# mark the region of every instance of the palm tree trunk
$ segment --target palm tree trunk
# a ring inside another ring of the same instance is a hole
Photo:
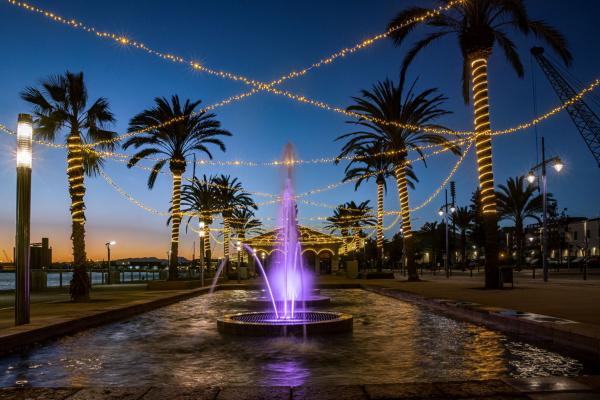
[[[407,184],[406,172],[404,163],[395,167],[395,176],[396,178],[401,210],[404,252],[407,262],[408,280],[415,281],[419,280],[416,265],[414,261],[413,236],[410,219],[409,202],[409,198]]]
[[[81,137],[77,128],[73,128],[68,138],[67,171],[69,183],[69,191],[71,202],[72,233],[71,238],[73,246],[73,277],[70,283],[70,295],[73,301],[84,301],[89,300],[90,283],[86,268],[87,260],[85,246],[85,228],[84,197],[85,193],[84,178],[84,169]]]
[[[376,240],[377,250],[378,268],[381,268],[381,264],[383,259],[383,246],[384,242],[383,233],[383,208],[384,186],[384,181],[378,178],[377,183],[377,236]]]
[[[230,226],[229,219],[227,216],[223,216],[223,223],[224,231],[223,229],[224,240],[223,247],[224,245],[223,251],[224,257],[226,260],[227,266],[226,264],[226,269],[229,275],[230,270],[229,253],[229,248],[230,242],[229,238],[230,232]]]
[[[489,112],[487,69],[488,58],[492,50],[479,51],[469,55],[471,70],[474,114],[475,140],[481,197],[485,237],[485,288],[500,288],[498,264],[498,220],[496,212],[496,198],[494,190],[494,184],[492,155],[491,130]]]
[[[172,196],[172,219],[171,246],[171,250],[169,264],[169,280],[176,280],[178,276],[178,246],[181,217],[180,203],[181,195],[181,180],[182,172],[177,170],[172,172],[173,187]]]
[[[205,263],[210,269],[211,258],[212,254],[210,244],[210,225],[212,222],[210,219],[210,217],[205,215],[204,217],[203,215],[204,227],[204,236],[203,240],[204,240]]]

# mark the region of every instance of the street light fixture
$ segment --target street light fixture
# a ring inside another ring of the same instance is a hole
[[[201,220],[199,223],[199,230],[200,254],[200,266],[201,284],[202,288],[204,285],[204,250],[205,230],[204,232],[205,227],[205,223]]]
[[[445,232],[445,246],[444,265],[446,272],[446,278],[450,278],[450,269],[449,260],[450,256],[449,247],[449,239],[448,234],[449,236],[448,225],[448,214],[449,208],[452,213],[456,212],[455,211],[455,207],[453,203],[448,203],[448,191],[446,188],[445,193],[445,204],[439,209],[438,214],[439,216],[444,218]]]
[[[107,284],[111,284],[111,255],[110,246],[114,246],[117,242],[113,240],[111,241],[110,241],[105,244],[107,249]]]
[[[542,257],[543,279],[546,283],[548,280],[547,247],[548,236],[547,231],[547,186],[546,167],[548,164],[552,165],[555,170],[559,172],[563,169],[564,165],[562,161],[559,157],[553,157],[550,159],[546,160],[545,153],[545,141],[542,135],[541,142],[542,161],[533,167],[526,178],[531,184],[535,179],[534,171],[541,170],[542,190],[543,214],[542,227]]]
[[[19,114],[17,126],[17,146],[16,161],[17,183],[16,216],[15,255],[16,278],[15,287],[15,325],[28,324],[30,320],[30,223],[31,188],[32,147],[33,122],[30,114]]]

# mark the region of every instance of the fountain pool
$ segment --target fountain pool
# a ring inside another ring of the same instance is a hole
[[[411,304],[358,289],[321,290],[332,299],[329,309],[333,312],[351,313],[354,318],[354,329],[351,334],[299,337],[234,337],[220,334],[215,328],[215,320],[225,314],[249,312],[247,300],[260,295],[258,291],[221,291],[187,300],[119,322],[92,329],[35,347],[23,352],[0,359],[0,386],[9,386],[18,382],[35,386],[172,385],[251,385],[352,384],[480,379],[507,376],[519,377],[592,374],[598,371],[573,358],[535,346],[482,327],[448,318]]]

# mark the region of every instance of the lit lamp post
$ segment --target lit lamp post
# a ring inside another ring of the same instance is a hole
[[[240,281],[240,276],[241,258],[241,241],[238,240],[236,244],[237,256],[238,260],[237,265],[237,276],[238,284]]]
[[[111,251],[110,246],[115,245],[116,241],[112,240],[114,241],[110,241],[105,244],[107,249],[107,284],[111,284]]]
[[[446,194],[446,199],[445,203],[438,212],[439,215],[444,217],[445,231],[445,248],[444,263],[444,267],[446,272],[446,276],[448,279],[450,275],[449,260],[449,240],[448,236],[449,232],[448,227],[448,215],[449,207],[451,213],[455,213],[455,208],[453,204],[448,204],[448,194],[446,189],[445,196]]]
[[[17,152],[16,156],[17,182],[16,215],[15,258],[16,273],[15,296],[15,326],[30,323],[30,220],[31,188],[32,146],[32,137],[33,131],[31,114],[19,114],[17,128]]]
[[[527,179],[531,184],[536,180],[535,171],[541,170],[542,188],[543,214],[542,225],[543,225],[542,232],[542,259],[543,279],[546,283],[548,280],[547,249],[548,234],[547,233],[547,188],[546,165],[551,164],[556,171],[559,172],[563,169],[564,165],[559,157],[553,157],[550,159],[546,160],[545,155],[545,146],[544,137],[541,137],[542,162],[534,166],[528,174]]]
[[[205,224],[202,220],[199,223],[199,230],[200,252],[200,270],[201,282],[201,286],[204,286],[204,240],[205,234],[204,230],[205,228]]]

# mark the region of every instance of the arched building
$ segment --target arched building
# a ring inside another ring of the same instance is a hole
[[[303,256],[308,268],[312,269],[318,274],[328,274],[338,269],[340,252],[343,245],[342,240],[334,236],[323,233],[303,226],[299,226],[299,239],[301,246]],[[281,242],[282,229],[279,228],[246,240],[246,243],[256,250],[257,255],[262,261],[267,268],[274,253],[280,251],[278,248]]]

